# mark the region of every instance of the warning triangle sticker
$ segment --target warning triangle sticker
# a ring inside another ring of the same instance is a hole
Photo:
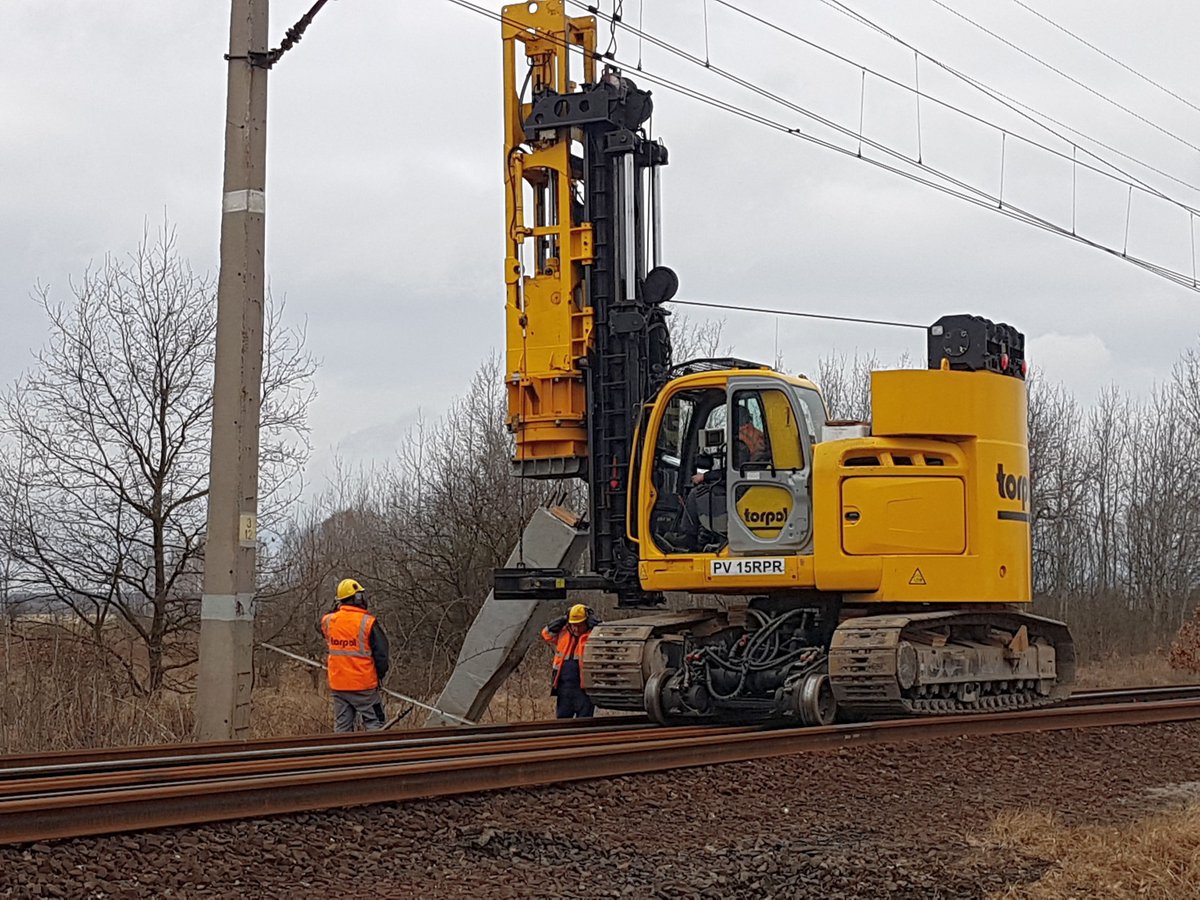
[[[926,585],[927,583],[925,578],[919,568],[915,569],[908,583],[911,585]]]

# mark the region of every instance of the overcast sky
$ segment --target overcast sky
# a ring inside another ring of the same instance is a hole
[[[270,284],[322,363],[311,421],[315,455],[310,478],[320,484],[336,451],[355,461],[386,458],[420,410],[432,417],[465,387],[479,360],[503,343],[503,214],[499,24],[441,0],[343,0],[327,5],[301,43],[270,74],[267,259]],[[1027,332],[1033,364],[1086,401],[1111,380],[1144,395],[1184,348],[1200,344],[1200,295],[1104,254],[655,87],[654,131],[672,151],[664,179],[664,259],[681,274],[681,298],[923,322],[960,310],[1010,322]],[[39,279],[65,297],[68,279],[110,251],[126,252],[167,216],[178,228],[180,246],[196,268],[216,271],[229,6],[215,0],[3,0],[0,9],[0,210],[0,382],[18,376],[46,335],[30,290]],[[1159,126],[1148,125],[962,21],[931,0],[846,0],[847,4],[942,61],[1185,182],[1199,183],[1200,112],[1154,88],[1008,0],[953,0],[954,8]],[[869,77],[862,107],[862,74],[709,0],[707,53],[712,63],[856,130],[861,111],[866,135],[916,154],[918,136],[913,95]],[[1004,148],[1004,200],[1068,223],[1073,210],[1079,232],[1123,248],[1128,215],[1128,250],[1192,273],[1188,214],[1138,195],[1129,209],[1126,189],[1008,138]],[[1026,0],[1029,5],[1197,105],[1199,4]],[[740,356],[772,360],[778,349],[790,371],[812,371],[825,353],[875,352],[883,361],[925,353],[921,332],[728,313],[725,338]],[[738,5],[911,85],[913,55],[815,0],[740,0]],[[999,133],[922,102],[920,148],[924,160],[995,192],[1002,167]],[[821,135],[832,133],[648,44],[641,48],[645,68]],[[702,0],[645,0],[644,30],[703,57],[706,52]],[[1011,128],[1038,133],[924,62],[920,88]],[[1200,205],[1198,192],[1102,151],[1154,186],[1187,204]],[[309,0],[274,0],[271,44],[309,7]],[[636,61],[640,42],[619,32],[617,55]],[[626,18],[637,23],[639,0],[625,0]]]

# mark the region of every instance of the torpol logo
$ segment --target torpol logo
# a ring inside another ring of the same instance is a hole
[[[1027,509],[1029,498],[1029,483],[1027,477],[1007,474],[1002,463],[998,464],[996,479],[998,486],[998,491],[1000,499],[1020,500],[1022,510]]]
[[[740,512],[744,522],[753,529],[768,529],[781,527],[787,521],[788,511],[784,506],[776,510],[765,511],[745,509]]]
[[[791,493],[786,489],[781,487],[768,485],[755,485],[745,490],[738,499],[736,505],[737,515],[748,530],[760,539],[772,539],[778,537],[786,525],[793,506]]]

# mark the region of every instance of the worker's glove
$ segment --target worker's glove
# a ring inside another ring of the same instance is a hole
[[[589,609],[586,623],[589,630],[601,624],[601,620]]]
[[[560,616],[549,623],[547,629],[552,633],[558,633],[567,625],[568,621],[566,616]]]

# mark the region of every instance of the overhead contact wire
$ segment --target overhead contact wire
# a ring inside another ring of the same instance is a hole
[[[1160,197],[1171,202],[1179,202],[1121,167],[1046,124],[1051,123],[1074,134],[1103,149],[1190,190],[1200,191],[1200,186],[1171,174],[1088,133],[1072,126],[981,81],[916,47],[898,35],[838,0],[818,0],[837,12],[873,30],[906,49],[917,50],[923,58],[1051,135],[1080,150]],[[786,30],[762,20],[767,25],[789,34]],[[742,13],[752,18],[757,18],[748,13]],[[805,39],[793,35],[798,41]],[[972,114],[957,110],[968,116]]]
[[[1141,268],[1191,289],[1196,289],[1189,276],[1142,258],[1124,255],[1120,251],[1077,234],[1012,204],[997,207],[998,198],[989,196],[980,189],[969,186],[960,191],[944,183],[920,176],[883,161],[864,156],[788,125],[643,70],[642,76],[655,84],[751,121],[850,157],[922,185],[1031,225],[1125,260]],[[925,170],[933,172],[937,177],[953,182],[952,178],[926,166]]]
[[[979,30],[985,33],[1026,57],[1069,81],[1073,84],[1183,145],[1200,152],[1200,146],[1189,141],[1129,107],[1124,105],[1029,51],[940,0],[929,0],[931,2]]]
[[[646,40],[691,63],[702,66],[722,77],[851,138],[857,138],[887,155],[931,174],[946,184],[921,177],[878,160],[874,160],[825,140],[728,102],[656,75],[643,68],[641,75],[662,86],[841,153],[856,158],[919,183],[1002,213],[1111,254],[1188,287],[1194,287],[1186,275],[1145,260],[1128,256],[1124,249],[1119,250],[1079,236],[1073,227],[1069,230],[1019,207],[1003,202],[1002,195],[992,196],[983,189],[972,185],[828,119],[719,67],[703,62],[696,56],[664,40],[647,34]],[[1085,167],[1120,184],[1142,188],[1136,181],[1128,181],[1084,163]],[[1196,210],[1151,188],[1144,188],[1148,192],[1191,213]],[[1003,145],[1010,133],[989,122],[1000,131]],[[1067,160],[1066,154],[1044,148]],[[727,0],[716,1],[728,6]],[[568,1],[582,6],[578,0]],[[632,26],[622,25],[629,31]]]
[[[847,323],[864,324],[925,330],[926,325],[899,321],[807,312],[751,306],[738,304],[724,304],[702,301],[673,299],[667,302],[678,305],[709,308],[730,311],[748,312],[834,321]]]
[[[1077,234],[1013,205],[1007,205],[997,210],[995,198],[972,186],[959,183],[963,190],[956,190],[947,184],[920,176],[883,161],[859,156],[852,151],[793,127],[657,75],[643,69],[640,75],[655,84],[746,119],[853,158],[858,158],[875,167],[984,208],[989,208],[1015,219],[1125,260],[1145,270],[1193,290],[1197,289],[1191,277],[1140,257],[1122,255],[1120,251]],[[494,11],[467,0],[447,0],[452,3],[496,21],[519,24]],[[956,183],[953,177],[924,165],[922,169],[951,184]],[[882,151],[915,166],[914,161],[884,146]],[[629,67],[622,60],[613,60],[620,65]],[[647,35],[647,40],[658,41],[653,36]]]
[[[1016,4],[1047,23],[1135,76],[1194,110],[1200,113],[1200,107],[1175,91],[1138,70],[1039,11],[1021,0],[1013,0]]]
[[[1054,137],[1077,150],[1081,149],[1103,165],[1163,200],[1191,209],[1184,203],[1082,146],[1068,136],[1058,133],[1033,117],[1032,113],[1074,133],[1099,146],[1191,190],[1200,191],[1200,186],[1181,179],[1025,104],[949,66],[835,0],[820,0],[826,5],[885,36],[967,84]],[[772,21],[745,10],[728,0],[713,0],[729,9],[765,27],[896,87],[905,90],[974,122],[1001,132],[1006,131],[1033,147],[1063,159],[1068,159],[1067,154],[1027,136],[1014,133],[990,120],[931,94],[921,92],[919,88],[894,78],[811,40]],[[1084,163],[1088,169],[1118,181],[1109,171]]]

